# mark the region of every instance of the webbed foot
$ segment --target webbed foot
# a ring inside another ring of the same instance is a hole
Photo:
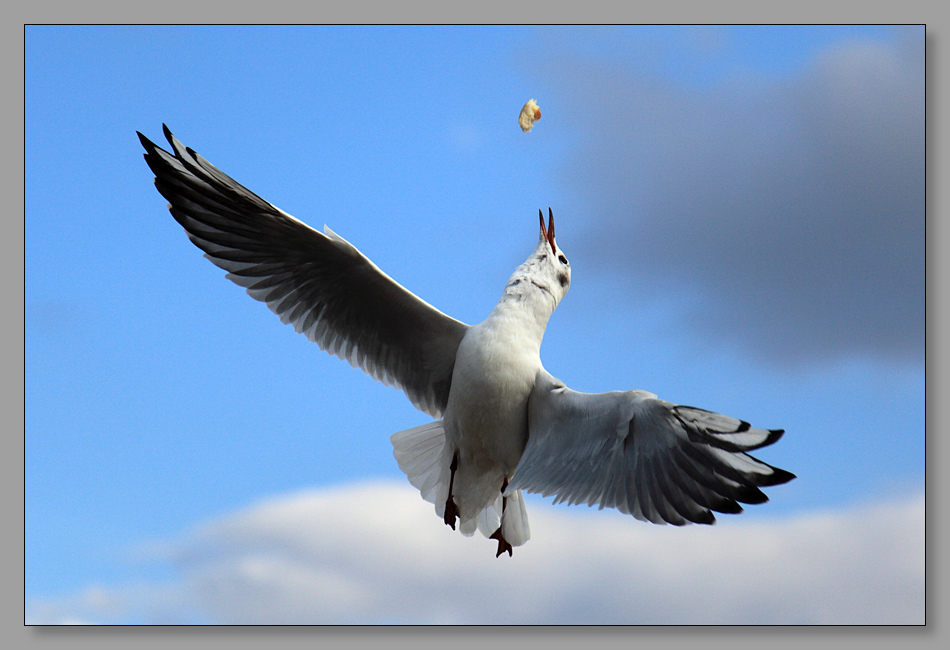
[[[444,522],[454,530],[456,527],[456,519],[459,515],[459,511],[457,506],[451,496],[446,501],[444,516]]]
[[[500,556],[503,552],[507,551],[507,552],[511,558],[513,551],[512,545],[506,541],[502,533],[501,526],[488,538],[498,540],[498,549],[496,554],[496,558]]]
[[[456,520],[459,516],[459,510],[453,499],[453,492],[455,472],[458,469],[459,455],[457,450],[450,465],[450,476],[449,489],[444,512],[444,522],[454,530],[456,527]]]

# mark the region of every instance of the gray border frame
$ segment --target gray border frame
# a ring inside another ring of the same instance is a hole
[[[684,2],[629,4],[596,0],[568,6],[552,2],[485,2],[456,6],[445,3],[412,1],[408,3],[358,2],[321,6],[293,2],[239,3],[170,1],[155,6],[97,0],[91,3],[35,2],[3,12],[11,19],[3,21],[3,64],[6,83],[24,93],[24,24],[55,23],[276,22],[361,22],[371,15],[376,22],[492,23],[496,22],[623,23],[666,22],[727,23],[736,22],[851,23],[927,23],[927,294],[927,493],[927,627],[782,627],[778,628],[720,627],[497,628],[287,627],[24,627],[23,622],[23,534],[4,537],[6,554],[19,560],[5,563],[5,637],[17,647],[164,648],[170,644],[186,647],[256,648],[265,643],[288,647],[323,645],[422,647],[512,645],[550,648],[592,644],[598,647],[678,647],[682,644],[736,648],[754,647],[797,648],[803,644],[857,644],[864,647],[936,647],[946,634],[945,566],[940,547],[946,547],[946,518],[940,516],[946,482],[941,477],[948,447],[942,439],[947,406],[943,387],[947,358],[946,336],[948,231],[943,209],[946,85],[941,20],[946,10],[935,1],[913,0],[879,5],[861,2],[801,2],[785,5],[732,0],[726,3]],[[24,402],[23,312],[2,320],[5,335],[2,401],[9,418],[13,448],[5,457],[4,481],[14,510],[22,523],[24,502],[23,463]],[[24,278],[24,249],[23,158],[14,154],[4,162],[5,196],[14,198],[8,223],[14,231],[3,242],[2,263],[11,277]],[[23,102],[4,104],[5,121],[19,129],[23,147]],[[14,302],[23,310],[23,281],[14,284]]]

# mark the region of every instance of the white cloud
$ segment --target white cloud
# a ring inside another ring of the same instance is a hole
[[[536,500],[529,501],[533,539],[509,557],[494,558],[495,543],[478,536],[467,539],[445,527],[412,489],[400,484],[372,483],[334,489],[308,491],[268,500],[204,525],[181,537],[147,548],[143,558],[169,564],[175,579],[163,584],[146,582],[133,586],[94,586],[77,595],[28,603],[27,622],[41,622],[390,623],[839,623],[912,624],[924,621],[924,497],[844,511],[808,514],[780,521],[755,521],[754,516],[724,517],[716,527],[653,527],[613,512],[554,507]]]

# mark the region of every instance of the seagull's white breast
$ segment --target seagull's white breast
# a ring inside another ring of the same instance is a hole
[[[447,408],[444,419],[447,441],[459,449],[462,467],[468,466],[475,474],[499,474],[498,482],[514,472],[525,446],[527,437],[527,403],[538,373],[541,369],[540,348],[544,325],[536,322],[527,327],[525,310],[501,302],[486,320],[468,330],[458,349]]]

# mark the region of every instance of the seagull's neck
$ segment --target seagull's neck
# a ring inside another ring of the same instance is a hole
[[[553,293],[532,272],[529,260],[514,272],[506,285],[503,295],[494,308],[486,322],[497,328],[509,329],[534,342],[539,348],[549,319],[557,304]]]

